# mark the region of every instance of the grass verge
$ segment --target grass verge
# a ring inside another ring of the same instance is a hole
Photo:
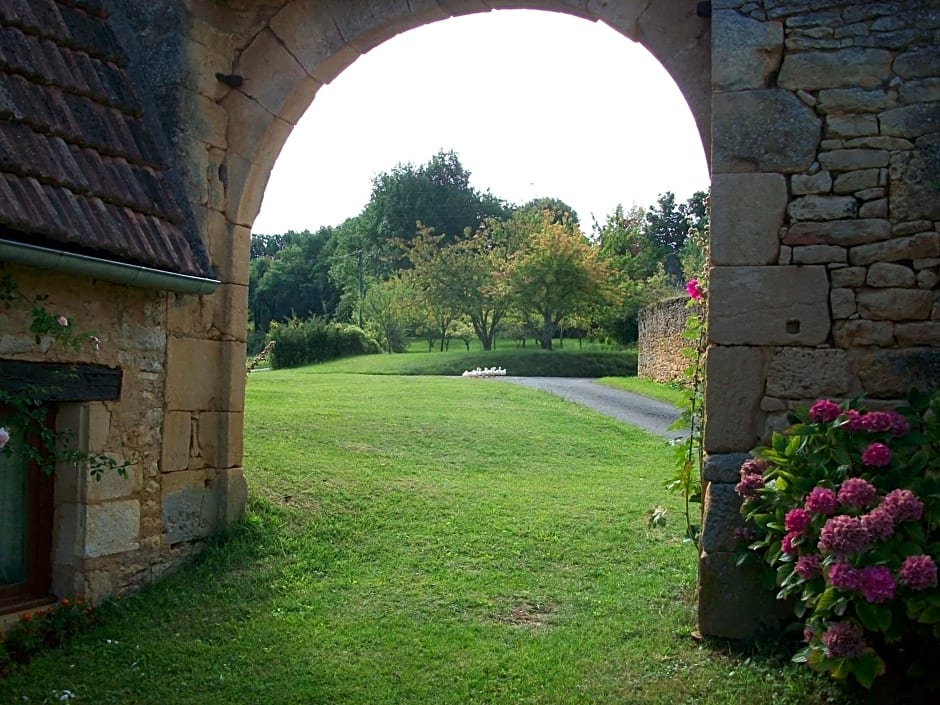
[[[195,564],[121,604],[121,613],[80,636],[66,649],[46,653],[0,682],[0,702],[45,702],[68,689],[76,703],[202,704],[448,704],[468,703],[568,705],[591,703],[649,705],[766,703],[812,705],[847,702],[826,682],[773,655],[754,654],[747,660],[693,638],[696,551],[682,541],[679,499],[660,489],[672,456],[664,441],[552,396],[514,385],[457,379],[310,374],[308,370],[270,372],[250,378],[247,397],[245,466],[251,492],[249,515],[226,542],[213,543]],[[647,517],[654,505],[665,505],[671,516],[665,528],[649,528]]]
[[[676,386],[631,376],[629,377],[607,377],[596,380],[597,382],[608,386],[638,394],[672,404],[678,407],[685,403],[685,392]]]

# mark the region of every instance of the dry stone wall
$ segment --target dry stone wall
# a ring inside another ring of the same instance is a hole
[[[689,364],[689,360],[682,352],[689,345],[682,335],[686,320],[690,313],[686,305],[687,297],[677,297],[648,306],[640,312],[638,320],[638,376],[660,382],[671,382],[682,378],[685,370]]]
[[[698,618],[703,632],[733,637],[747,635],[760,625],[766,605],[730,567],[738,501],[731,488],[744,453],[784,424],[787,410],[820,397],[845,398],[863,395],[876,404],[899,401],[910,386],[937,387],[940,382],[940,2],[935,0],[876,2],[820,0],[755,1],[715,0],[713,6],[713,119],[712,262],[706,400],[706,491]]]

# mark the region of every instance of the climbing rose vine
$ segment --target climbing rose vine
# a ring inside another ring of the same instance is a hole
[[[895,410],[871,410],[823,399],[792,415],[789,429],[773,435],[770,446],[757,448],[742,466],[737,487],[747,528],[737,533],[750,543],[739,555],[741,562],[756,554],[776,571],[777,598],[791,600],[804,628],[805,646],[793,659],[843,680],[850,676],[867,688],[886,671],[886,659],[906,666],[910,677],[927,676],[923,666],[935,657],[940,641],[940,593],[937,564],[940,559],[940,392],[930,394],[911,392],[908,406]]]

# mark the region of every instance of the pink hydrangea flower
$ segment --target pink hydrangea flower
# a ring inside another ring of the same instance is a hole
[[[809,419],[814,422],[823,423],[827,423],[834,420],[839,417],[841,410],[838,404],[830,400],[818,400],[809,408]]]
[[[906,558],[899,569],[899,581],[904,585],[912,590],[919,591],[935,587],[937,584],[938,572],[936,563],[930,555],[913,555]]]
[[[689,296],[694,300],[700,300],[703,296],[704,292],[697,279],[691,279],[686,285],[686,290]]]
[[[837,515],[827,520],[820,533],[820,538],[817,545],[820,551],[829,553],[837,557],[846,557],[864,551],[870,543],[870,537],[867,531],[859,519],[846,515]]]
[[[872,504],[877,496],[877,489],[869,482],[861,478],[848,478],[843,482],[838,491],[837,498],[840,503],[845,506],[854,509],[860,509]]]
[[[891,426],[888,431],[894,436],[901,436],[907,433],[910,429],[910,425],[907,419],[899,413],[894,411],[890,411],[888,412],[891,417]]]
[[[818,486],[813,488],[806,498],[804,505],[807,510],[814,513],[826,515],[830,515],[834,514],[837,508],[838,504],[836,495],[834,491],[828,488]]]
[[[9,442],[10,438],[10,434],[5,427],[0,427],[0,450]]]
[[[805,580],[809,580],[818,577],[822,574],[820,556],[816,554],[806,554],[799,557],[795,566],[795,570],[799,576]]]
[[[893,598],[895,593],[895,582],[889,569],[884,566],[865,566],[861,572],[861,584],[859,590],[867,602],[878,604],[882,603]]]
[[[850,564],[843,562],[838,562],[831,565],[828,570],[828,581],[830,585],[844,591],[849,591],[858,590],[861,585],[861,572]]]
[[[872,510],[867,514],[860,517],[862,524],[866,529],[871,537],[876,540],[885,540],[894,534],[894,519],[889,509],[882,505]]]
[[[865,644],[862,631],[850,622],[838,622],[830,625],[821,638],[828,658],[840,658],[853,659],[861,655],[865,649]]]
[[[745,460],[740,469],[741,474],[762,474],[770,466],[766,460],[758,458],[750,458]]]
[[[796,555],[798,551],[797,546],[793,543],[800,537],[800,533],[791,531],[784,535],[781,541],[781,549],[783,553],[792,556]]]
[[[844,412],[843,417],[845,420],[843,425],[850,431],[857,432],[865,429],[862,423],[863,414],[855,409],[849,409]]]
[[[800,534],[804,533],[806,529],[810,524],[811,516],[804,508],[796,508],[791,510],[786,514],[784,523],[785,529],[789,532]]]
[[[907,521],[919,521],[923,514],[923,504],[919,498],[912,492],[906,489],[897,489],[891,491],[886,495],[882,505],[891,515],[895,523],[899,523]]]
[[[878,442],[872,442],[862,454],[862,460],[865,465],[871,467],[885,467],[890,464],[891,458],[891,450],[885,445]]]
[[[764,479],[762,475],[757,473],[745,473],[742,471],[740,482],[736,484],[735,489],[736,493],[744,499],[752,498],[757,496],[758,490],[764,487]]]

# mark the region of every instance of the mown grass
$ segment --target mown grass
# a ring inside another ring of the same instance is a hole
[[[685,401],[685,392],[677,386],[653,381],[632,376],[633,377],[607,377],[596,380],[598,383],[638,394],[678,406],[682,406]]]
[[[43,702],[67,688],[79,703],[192,704],[544,704],[625,703],[648,705],[768,703],[811,705],[847,702],[828,683],[773,655],[744,658],[693,637],[696,551],[682,540],[679,498],[662,490],[672,454],[664,441],[549,395],[501,382],[419,377],[373,377],[296,371],[267,372],[250,378],[247,401],[245,470],[251,489],[249,515],[227,542],[216,543],[193,565],[123,603],[121,613],[83,635],[65,650],[50,652],[0,682],[0,702]],[[655,504],[668,508],[667,526],[651,529],[646,518]]]

